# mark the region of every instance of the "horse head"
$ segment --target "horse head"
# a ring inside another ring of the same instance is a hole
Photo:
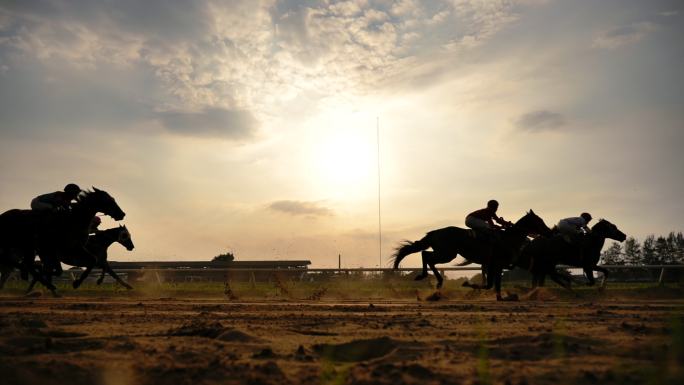
[[[612,239],[621,242],[625,241],[626,237],[626,234],[619,230],[618,227],[607,220],[601,218],[591,229],[591,233],[602,237]]]
[[[129,251],[130,251],[134,249],[134,245],[132,241],[131,235],[125,225],[121,226],[120,224],[119,229],[120,229],[117,241],[119,243],[123,246]]]
[[[77,205],[82,205],[87,206],[95,210],[109,216],[118,221],[124,218],[125,213],[118,205],[114,199],[106,192],[93,187],[93,191],[84,191],[77,199]]]
[[[546,235],[551,231],[545,223],[542,218],[537,215],[531,208],[524,216],[515,223],[515,226],[523,230],[526,234],[531,235]]]

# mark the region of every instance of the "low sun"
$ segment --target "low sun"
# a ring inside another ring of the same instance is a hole
[[[357,196],[368,194],[376,182],[377,174],[377,152],[376,131],[371,122],[364,125],[350,125],[326,130],[314,144],[315,149],[312,162],[314,162],[315,177],[328,194],[336,195]]]

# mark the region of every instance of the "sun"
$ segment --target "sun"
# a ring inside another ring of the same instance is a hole
[[[337,195],[349,197],[370,194],[377,177],[377,138],[373,121],[363,122],[347,119],[344,124],[336,124],[326,129],[321,130],[321,134],[313,144],[314,148],[312,160],[313,164],[314,176],[328,195]]]

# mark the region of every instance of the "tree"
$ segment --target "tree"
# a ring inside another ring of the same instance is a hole
[[[655,241],[654,249],[655,253],[655,260],[653,264],[659,265],[662,264],[666,264],[669,260],[669,250],[667,240],[664,236],[659,236]]]
[[[230,262],[235,260],[234,254],[231,252],[226,252],[226,253],[215,256],[212,260],[212,262]]]
[[[677,237],[674,232],[670,232],[666,238],[667,248],[667,254],[665,262],[667,264],[678,264],[678,256]]]
[[[601,258],[602,264],[613,265],[620,265],[624,264],[624,259],[622,251],[622,247],[620,243],[614,241],[609,248],[603,252]]]
[[[646,265],[659,264],[656,257],[655,246],[655,239],[654,235],[648,235],[644,240],[642,247],[642,260],[641,258],[642,264]]]
[[[624,247],[624,255],[626,263],[632,265],[637,265],[642,263],[642,257],[641,246],[637,240],[633,236],[626,239]]]
[[[684,264],[684,236],[681,231],[676,234],[675,240],[676,256],[676,263],[679,264]]]

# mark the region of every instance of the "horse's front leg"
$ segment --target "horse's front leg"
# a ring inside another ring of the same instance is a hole
[[[588,281],[587,285],[592,286],[595,284],[595,280],[593,274],[594,269],[591,267],[584,267],[583,270],[586,277]]]
[[[79,279],[74,280],[72,284],[73,288],[76,289],[80,287],[80,286],[87,277],[93,268],[93,265],[89,265],[91,266],[87,266],[85,271],[77,278]]]
[[[599,290],[605,290],[607,283],[607,279],[609,274],[607,269],[598,266],[594,266],[592,270],[602,273],[602,277],[601,284],[599,288]]]

